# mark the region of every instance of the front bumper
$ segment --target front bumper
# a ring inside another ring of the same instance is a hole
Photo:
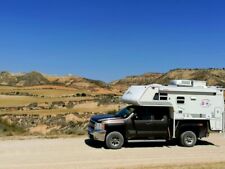
[[[106,131],[104,130],[95,130],[89,127],[88,130],[88,134],[90,139],[98,140],[99,141],[105,141]]]

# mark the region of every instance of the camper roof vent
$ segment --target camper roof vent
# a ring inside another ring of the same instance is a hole
[[[169,85],[174,85],[180,87],[206,87],[206,81],[189,80],[174,80],[170,81]]]
[[[172,82],[171,80],[169,84],[172,85],[183,87],[192,87],[193,85],[193,84],[192,80],[172,80]]]
[[[206,87],[206,81],[200,81],[194,80],[193,82],[193,86],[196,87]]]

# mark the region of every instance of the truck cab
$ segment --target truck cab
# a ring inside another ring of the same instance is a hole
[[[195,145],[198,138],[206,137],[209,133],[209,130],[216,131],[222,131],[224,127],[224,104],[223,91],[214,87],[198,86],[194,86],[194,84],[205,84],[200,82],[184,81],[189,86],[175,85],[177,81],[172,81],[173,85],[169,86],[156,85],[140,86],[132,86],[126,91],[122,97],[122,101],[131,105],[122,109],[114,115],[96,115],[91,117],[88,127],[88,134],[91,139],[105,142],[106,146],[111,149],[118,149],[122,147],[124,143],[130,140],[178,140],[181,146],[191,147]],[[179,80],[180,84],[183,81]]]

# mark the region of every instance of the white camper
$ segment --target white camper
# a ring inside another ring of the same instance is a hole
[[[170,119],[174,121],[171,129],[172,137],[176,139],[176,134],[179,127],[179,123],[185,123],[190,125],[189,127],[197,125],[202,126],[204,123],[206,127],[213,131],[224,131],[224,98],[223,89],[215,86],[206,86],[206,81],[188,80],[172,80],[169,85],[163,86],[165,85],[154,84],[142,86],[131,86],[125,93],[122,97],[122,101],[129,104],[140,106],[149,106],[166,107],[170,107]]]

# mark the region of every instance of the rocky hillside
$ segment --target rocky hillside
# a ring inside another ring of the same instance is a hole
[[[112,82],[111,85],[116,88],[120,88],[123,91],[129,87],[130,85],[143,84],[149,84],[153,83],[164,84],[168,84],[170,80],[179,79],[201,80],[207,81],[207,84],[210,85],[222,86],[225,87],[225,69],[175,69],[165,73],[150,73],[137,76],[129,76],[123,79],[116,81]]]
[[[114,92],[110,86],[106,83],[102,81],[89,79],[77,76],[50,76],[46,75],[45,77],[47,78],[50,83],[50,84],[55,85],[60,85],[68,87],[70,87],[74,88],[78,90],[85,91],[94,92],[100,94],[109,94],[114,93]]]
[[[118,89],[116,90],[122,91],[126,90],[130,85],[139,85],[155,83],[156,79],[160,78],[163,74],[159,73],[146,73],[146,74],[134,76],[127,76],[126,78],[122,79],[112,82],[111,83],[112,87]]]
[[[0,72],[0,85],[13,86],[29,86],[48,85],[52,85],[70,87],[80,90],[85,91],[94,92],[100,94],[110,94],[115,93],[117,94],[123,92],[131,85],[149,84],[154,83],[164,84],[168,84],[169,81],[173,79],[188,79],[203,80],[207,81],[207,85],[216,85],[225,87],[225,69],[214,69],[175,69],[170,71],[166,73],[148,73],[141,75],[133,76],[129,76],[123,79],[112,82],[108,84],[104,82],[96,80],[89,79],[77,76],[54,76],[44,75],[38,72],[33,72],[22,74],[12,74],[8,72]]]
[[[167,84],[170,80],[177,79],[183,79],[198,80],[202,80],[207,81],[207,85],[210,85],[221,86],[225,87],[225,69],[174,69],[176,70],[172,70],[167,73],[166,73],[154,81],[157,83],[163,84]]]
[[[0,85],[13,86],[31,86],[38,85],[49,84],[49,82],[41,73],[35,72],[34,71],[29,73],[21,74],[12,74],[8,72],[4,71],[0,73]]]
[[[20,87],[29,86],[50,85],[61,86],[70,87],[74,88],[78,90],[85,91],[94,92],[100,94],[108,94],[115,93],[115,91],[113,91],[109,85],[104,82],[96,80],[89,79],[77,76],[54,76],[44,75],[38,72],[33,72],[21,74],[14,74],[4,71],[0,73],[0,85],[5,86],[16,86]]]

